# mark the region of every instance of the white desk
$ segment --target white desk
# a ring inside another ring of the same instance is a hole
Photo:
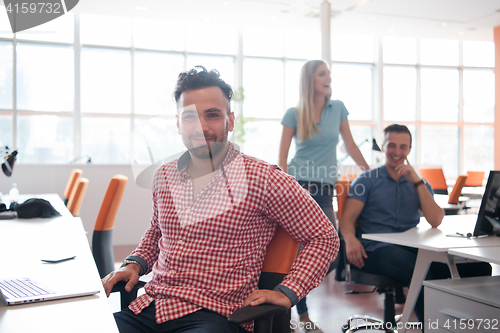
[[[473,232],[474,226],[477,219],[477,215],[452,215],[444,217],[442,224],[437,228],[432,228],[423,217],[418,226],[402,233],[363,234],[362,238],[417,248],[419,249],[416,262],[401,321],[408,322],[415,305],[417,298],[430,265],[433,261],[446,263],[450,268],[451,274],[453,278],[460,278],[456,269],[454,256],[447,254],[450,249],[477,247],[496,247],[500,246],[500,238],[496,237],[476,238],[448,237],[447,235],[454,234],[458,232],[462,233]]]
[[[498,264],[500,264],[500,246],[498,247],[475,247],[454,249],[450,249],[449,252],[450,255],[454,255],[470,259],[488,262]]]
[[[12,306],[8,306],[0,300],[0,332],[32,333],[41,331],[82,333],[93,332],[118,332],[113,316],[108,304],[90,249],[80,218],[71,217],[66,215],[67,210],[59,197],[52,197],[51,203],[64,216],[47,219],[17,219],[0,221],[0,253],[2,253],[2,275],[15,277],[24,275],[32,277],[36,280],[47,285],[57,285],[63,287],[68,284],[90,284],[101,291],[98,295]],[[56,264],[41,263],[41,259],[67,256],[76,255],[76,259]],[[39,194],[35,197],[44,197]]]

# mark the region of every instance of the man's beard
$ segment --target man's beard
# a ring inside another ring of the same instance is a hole
[[[197,147],[193,147],[192,143],[188,148],[189,152],[195,156],[200,159],[210,159],[219,154],[226,145],[228,140],[228,136],[229,124],[227,124],[225,129],[222,133],[207,136],[214,141],[207,142],[207,143]],[[191,144],[191,139],[195,137],[197,138],[200,136],[189,136],[188,139]]]

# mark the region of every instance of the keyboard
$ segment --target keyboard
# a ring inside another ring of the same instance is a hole
[[[56,293],[49,289],[39,285],[38,283],[27,278],[19,278],[21,279],[16,279],[0,280],[0,288],[2,292],[6,298],[14,299],[19,298],[44,295]]]

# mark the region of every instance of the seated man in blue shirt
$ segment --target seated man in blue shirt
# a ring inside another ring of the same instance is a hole
[[[340,230],[346,245],[346,252],[349,262],[359,268],[371,273],[387,276],[392,279],[410,284],[417,256],[418,249],[363,239],[358,239],[356,235],[367,233],[390,233],[403,232],[416,226],[419,222],[421,212],[430,225],[435,228],[439,226],[444,216],[444,212],[436,203],[433,198],[433,191],[430,185],[420,178],[406,158],[411,149],[411,133],[405,125],[392,124],[384,130],[385,136],[382,149],[386,156],[386,162],[384,166],[367,171],[353,181],[340,223]],[[470,276],[491,275],[491,265],[484,263],[457,264],[458,273],[463,277]],[[430,268],[426,279],[441,279],[450,277],[449,269],[446,264],[434,262]],[[419,321],[423,322],[423,293],[421,292],[415,307],[415,311]],[[358,226],[356,231],[356,221]]]

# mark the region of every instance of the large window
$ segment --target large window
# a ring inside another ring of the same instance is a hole
[[[494,50],[492,42],[477,42],[425,39],[417,40],[410,38],[383,38],[383,114],[384,126],[397,121],[413,126],[417,129],[413,144],[413,153],[417,155],[416,162],[420,165],[437,166],[443,168],[445,176],[452,179],[469,170],[482,170],[487,171],[493,169],[494,115]]]
[[[92,161],[101,164],[151,163],[179,153],[184,149],[176,127],[176,106],[171,98],[178,72],[200,65],[219,71],[223,79],[233,86],[238,98],[231,106],[245,126],[238,126],[232,138],[249,154],[276,164],[282,126],[280,122],[285,110],[297,104],[300,69],[307,60],[320,58],[320,31],[291,29],[243,28],[214,24],[180,22],[78,14],[51,21],[50,33],[40,28],[17,34],[0,33],[0,146],[8,146],[20,149],[19,163],[63,163]],[[349,111],[349,120],[354,139],[369,164],[382,164],[384,156],[371,150],[372,138],[382,139],[381,129],[391,123],[408,124],[413,136],[411,164],[442,166],[447,177],[452,178],[469,170],[488,170],[493,168],[494,104],[494,48],[492,42],[421,39],[396,37],[377,38],[362,35],[332,34],[332,98],[342,100]],[[346,154],[339,142],[338,157],[344,165],[354,163]],[[0,28],[5,26],[5,15],[0,14]],[[289,156],[293,156],[293,144]]]

